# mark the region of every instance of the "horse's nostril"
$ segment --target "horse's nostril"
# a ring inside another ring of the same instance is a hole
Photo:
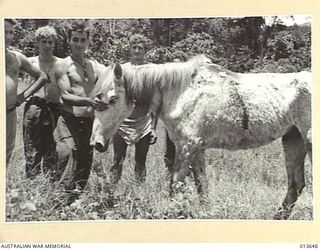
[[[96,143],[95,145],[95,149],[100,152],[104,152],[106,149],[102,143]]]

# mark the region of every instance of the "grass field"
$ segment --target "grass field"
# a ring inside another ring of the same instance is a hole
[[[134,165],[134,147],[129,147],[121,180],[115,188],[109,187],[109,169],[111,165],[112,153],[112,145],[106,153],[95,153],[92,171],[85,192],[70,206],[60,207],[56,205],[63,200],[64,195],[60,188],[50,183],[44,175],[40,175],[32,181],[25,178],[24,169],[25,160],[23,151],[22,132],[22,106],[18,110],[18,127],[16,145],[12,160],[6,170],[6,222],[43,221],[77,220],[160,219],[222,219],[269,220],[273,217],[285,196],[287,187],[287,180],[281,144],[279,140],[267,146],[255,149],[232,152],[218,149],[207,150],[206,157],[207,170],[210,191],[206,206],[200,205],[192,178],[188,177],[183,192],[172,199],[169,197],[167,175],[163,160],[164,150],[164,128],[160,121],[157,131],[158,139],[156,144],[150,147],[147,162],[147,181],[142,185],[135,182],[133,169]],[[305,166],[306,186],[294,209],[290,219],[295,220],[313,220],[313,205],[312,168],[308,159]]]

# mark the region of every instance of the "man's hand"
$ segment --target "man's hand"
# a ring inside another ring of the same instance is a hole
[[[109,107],[108,103],[102,101],[98,98],[94,98],[92,105],[93,108],[98,111],[103,111],[109,108]]]
[[[150,140],[150,145],[151,145],[155,144],[157,140],[157,136],[155,131],[153,128],[151,131],[151,136],[150,134],[151,139]]]

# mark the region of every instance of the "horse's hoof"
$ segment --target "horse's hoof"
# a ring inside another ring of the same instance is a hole
[[[273,219],[276,220],[286,220],[288,219],[290,215],[290,211],[283,210],[283,208],[280,208],[278,212],[274,215]]]

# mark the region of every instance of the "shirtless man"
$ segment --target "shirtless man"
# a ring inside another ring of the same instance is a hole
[[[146,177],[146,159],[150,144],[154,144],[156,141],[155,129],[156,127],[157,119],[153,119],[152,114],[141,115],[139,111],[134,110],[130,117],[124,120],[124,121],[120,126],[117,132],[113,137],[113,142],[114,152],[113,163],[111,169],[111,183],[116,184],[120,179],[122,171],[122,165],[126,155],[127,146],[133,144],[135,145],[135,176],[137,181],[144,182]],[[127,66],[144,64],[144,58],[147,40],[144,36],[136,34],[130,37],[130,44],[131,62],[124,65]]]
[[[47,82],[47,78],[45,74],[28,60],[27,57],[20,53],[9,49],[9,46],[13,39],[14,35],[14,26],[16,23],[16,21],[12,19],[5,19],[5,42],[6,74],[5,82],[6,86],[6,163],[9,164],[14,145],[16,133],[17,116],[16,111],[16,107],[20,105],[28,97],[38,90]],[[28,73],[36,79],[34,83],[28,88],[22,92],[17,94],[18,85],[19,81],[18,76],[20,69]]]
[[[61,95],[63,102],[63,106],[54,135],[57,144],[58,170],[61,176],[60,181],[64,186],[67,196],[66,204],[70,204],[77,198],[79,194],[78,190],[82,191],[86,185],[87,181],[89,177],[92,163],[93,149],[90,145],[90,139],[93,123],[94,109],[101,111],[107,109],[108,104],[98,100],[89,97],[98,79],[99,74],[107,68],[95,61],[89,60],[85,58],[85,52],[89,45],[89,38],[90,32],[84,22],[75,21],[68,30],[68,40],[71,50],[71,56],[64,59],[57,65],[56,72],[56,79]]]
[[[27,100],[24,111],[23,126],[23,131],[24,147],[26,162],[26,174],[27,178],[35,178],[41,171],[41,162],[42,160],[44,174],[50,171],[53,175],[55,166],[55,143],[53,137],[53,132],[56,126],[58,118],[60,114],[61,103],[59,90],[57,86],[54,73],[56,65],[61,59],[56,57],[52,54],[54,47],[57,34],[54,28],[49,26],[38,28],[35,33],[36,45],[39,51],[39,56],[29,58],[29,61],[41,69],[48,77],[48,83]]]

